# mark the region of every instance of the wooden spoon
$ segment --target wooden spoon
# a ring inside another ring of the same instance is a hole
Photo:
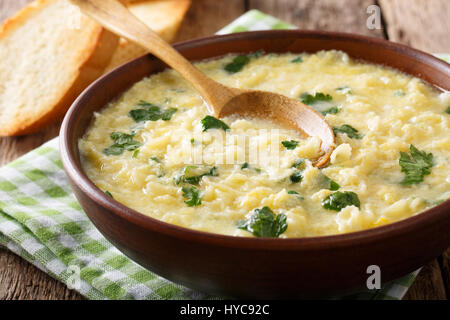
[[[209,111],[214,117],[222,117],[234,114],[246,117],[255,117],[269,120],[311,136],[317,136],[322,140],[321,147],[323,155],[314,162],[314,166],[321,167],[326,165],[335,146],[335,139],[333,131],[322,116],[312,108],[295,99],[269,92],[250,90],[245,90],[227,87],[211,79],[200,71],[136,17],[123,5],[118,0],[70,0],[86,14],[111,31],[140,45],[181,74],[200,94],[206,103]]]

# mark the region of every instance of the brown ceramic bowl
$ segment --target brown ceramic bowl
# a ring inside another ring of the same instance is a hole
[[[165,223],[139,213],[113,200],[93,184],[82,170],[77,142],[83,136],[91,121],[93,113],[145,76],[162,70],[167,67],[150,54],[132,61],[116,69],[98,80],[82,93],[69,110],[62,125],[60,142],[62,161],[71,185],[76,196],[88,216],[105,237],[126,255],[148,269],[170,280],[207,293],[236,297],[269,298],[322,297],[365,287],[368,276],[367,266],[376,265],[381,268],[381,281],[385,282],[402,276],[418,268],[443,252],[450,244],[450,200],[420,214],[402,221],[364,231],[332,236],[286,239],[269,239],[234,237],[196,231]],[[405,46],[378,39],[354,35],[313,31],[267,31],[216,36],[185,42],[174,46],[190,60],[200,60],[235,52],[252,52],[262,49],[266,52],[313,52],[332,49],[343,50],[354,58],[392,67],[422,79],[432,85],[450,91],[450,65],[430,55]]]

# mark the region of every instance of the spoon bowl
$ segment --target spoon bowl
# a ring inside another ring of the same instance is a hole
[[[216,115],[220,118],[233,115],[238,115],[245,118],[253,118],[266,119],[283,126],[283,127],[295,130],[303,136],[316,136],[321,137],[322,141],[321,148],[323,153],[320,158],[316,159],[313,165],[317,167],[322,167],[326,165],[331,154],[334,149],[335,141],[334,135],[332,130],[324,120],[322,116],[312,108],[302,103],[298,100],[289,98],[279,94],[263,91],[235,89],[235,96],[224,105]],[[313,122],[316,126],[310,126]]]
[[[315,167],[324,167],[327,163],[335,145],[335,139],[333,131],[322,116],[310,107],[298,101],[275,93],[260,91],[248,91],[227,87],[209,78],[195,67],[173,48],[131,13],[126,7],[116,0],[71,0],[71,2],[79,7],[81,11],[92,18],[111,31],[140,45],[181,74],[200,94],[204,100],[210,113],[215,116],[221,117],[233,114],[244,115],[270,120],[283,126],[287,126],[309,136],[318,136],[322,141],[321,146],[322,156],[314,161]]]

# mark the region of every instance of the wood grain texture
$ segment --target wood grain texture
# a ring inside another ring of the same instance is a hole
[[[428,52],[450,52],[450,1],[446,0],[379,0],[386,25],[386,29],[390,40],[403,43]]]
[[[447,299],[443,280],[439,263],[438,264],[437,258],[424,266],[415,280],[413,284],[408,291],[404,299],[409,300],[443,300]]]
[[[0,299],[29,299],[38,300],[42,299],[49,300],[62,299],[79,300],[84,298],[76,292],[68,289],[67,287],[32,265],[21,258],[9,252],[4,249],[0,248],[0,263],[2,267],[0,274]]]
[[[207,0],[193,0],[191,6],[186,15],[183,21],[175,41],[176,42],[213,35],[216,32],[237,18],[245,12],[245,0],[239,0],[215,1]]]
[[[289,22],[297,26],[301,29],[314,29],[354,33],[378,37],[383,37],[383,32],[381,29],[369,30],[366,25],[368,14],[366,13],[367,7],[375,3],[375,0],[300,0],[296,1],[290,0],[249,0],[249,9],[257,9],[265,12],[270,13],[279,18]]]
[[[448,16],[450,9],[450,1],[446,0],[288,0],[230,0],[224,1],[194,0],[181,28],[176,41],[186,40],[212,34],[245,12],[246,8],[256,8],[292,23],[303,29],[318,29],[359,33],[383,38],[383,30],[367,30],[366,25],[366,7],[374,3],[381,5],[385,26],[385,33],[391,40],[405,43],[430,52],[450,52],[450,28]],[[83,299],[79,294],[68,289],[62,284],[16,255],[4,249],[0,249],[0,299]],[[450,287],[450,248],[441,256],[424,267],[404,299],[448,299]],[[59,124],[34,135],[16,138],[0,138],[0,166],[7,163],[57,135],[59,128]],[[0,21],[4,20],[32,0],[0,0]]]

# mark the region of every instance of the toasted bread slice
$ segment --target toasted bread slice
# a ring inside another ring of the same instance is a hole
[[[118,43],[118,37],[107,31],[98,24],[84,15],[67,0],[37,0],[24,8],[0,27],[0,136],[22,135],[38,131],[47,125],[60,119],[80,92],[101,74],[110,61]]]
[[[165,40],[169,42],[173,41],[184,17],[191,3],[191,0],[162,0],[132,1],[128,0],[127,6],[130,11],[134,14]],[[117,49],[109,65],[105,70],[105,73],[124,63],[147,53],[147,50],[134,43],[123,38],[121,38]]]

